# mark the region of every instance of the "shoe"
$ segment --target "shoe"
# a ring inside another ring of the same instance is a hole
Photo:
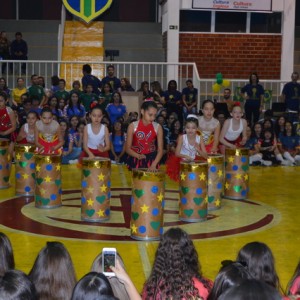
[[[292,164],[292,162],[288,160],[283,160],[282,162],[281,160],[281,165],[284,166],[291,166]]]
[[[272,162],[267,160],[261,160],[261,164],[264,166],[271,166],[272,164]]]

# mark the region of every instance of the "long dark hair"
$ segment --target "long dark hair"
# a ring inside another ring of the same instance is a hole
[[[46,246],[40,251],[29,274],[30,278],[35,285],[39,299],[70,299],[72,294],[73,289],[76,283],[76,279],[74,267],[69,253],[62,243],[58,242],[47,242]]]
[[[152,270],[150,276],[146,282],[144,289],[147,294],[147,299],[156,299],[156,295],[161,295],[161,299],[179,299],[193,297],[199,297],[198,290],[194,287],[193,278],[197,278],[206,285],[206,281],[201,277],[201,267],[198,258],[197,252],[192,241],[186,232],[179,228],[171,228],[163,235],[157,250]]]
[[[239,252],[237,256],[237,260],[243,262],[247,265],[249,271],[253,278],[259,280],[263,281],[272,286],[278,289],[280,289],[279,278],[275,269],[275,264],[273,255],[271,250],[266,244],[259,242],[252,242],[245,245]]]
[[[3,276],[6,271],[10,269],[14,269],[15,268],[15,264],[13,251],[11,243],[9,239],[4,233],[0,232],[0,276]]]
[[[75,94],[78,96],[78,101],[76,106],[81,112],[82,108],[81,105],[81,101],[78,93],[74,91],[70,93],[69,96],[69,100],[68,102],[69,108],[73,109],[74,106],[72,100],[72,95]]]

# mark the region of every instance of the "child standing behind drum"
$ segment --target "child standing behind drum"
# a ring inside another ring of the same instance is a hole
[[[90,159],[97,157],[103,157],[108,158],[109,156],[108,152],[110,149],[110,145],[109,132],[106,126],[101,123],[103,117],[103,113],[102,109],[98,106],[94,106],[91,110],[90,115],[91,123],[86,125],[84,129],[83,136],[83,147],[84,151],[81,155],[81,158],[88,156]]]
[[[35,143],[38,148],[39,153],[47,155],[52,154],[56,155],[61,154],[61,147],[63,146],[64,142],[61,132],[59,123],[53,119],[53,115],[52,110],[48,107],[44,107],[41,112],[40,119],[36,122],[35,131]]]
[[[129,156],[127,163],[130,170],[134,168],[147,168],[151,170],[156,170],[163,154],[163,132],[162,128],[158,123],[154,122],[156,116],[157,110],[157,104],[153,101],[147,101],[142,104],[141,109],[141,115],[142,117],[139,121],[133,122],[128,126],[127,132],[126,151]]]
[[[225,147],[227,147],[231,149],[235,149],[245,145],[247,138],[246,129],[247,131],[247,121],[244,119],[242,119],[243,114],[242,109],[239,105],[234,105],[231,114],[232,118],[228,119],[225,121],[220,134],[220,143],[224,144],[220,148],[223,155],[225,152]]]
[[[16,140],[18,144],[34,144],[35,142],[35,135],[34,137],[35,129],[35,125],[38,119],[38,114],[34,111],[27,113],[27,119],[26,117],[27,122],[22,126]]]
[[[188,115],[186,120],[185,129],[185,134],[179,136],[177,142],[176,150],[175,151],[175,155],[171,155],[168,159],[166,163],[166,171],[169,177],[175,181],[179,181],[180,162],[181,160],[188,161],[193,161],[198,158],[202,157],[207,159],[207,153],[203,137],[197,134],[198,126],[198,121],[197,117],[192,115]]]

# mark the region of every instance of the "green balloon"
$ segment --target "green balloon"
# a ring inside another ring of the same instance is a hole
[[[217,84],[221,85],[223,83],[223,79],[221,78],[217,78],[217,81],[216,79]]]

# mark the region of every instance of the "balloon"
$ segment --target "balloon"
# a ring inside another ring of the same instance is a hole
[[[217,84],[221,85],[223,82],[223,77],[222,73],[217,73],[216,76],[216,80]]]
[[[216,83],[212,86],[214,87],[212,88],[214,93],[218,93],[220,91],[221,87],[218,83]]]
[[[226,88],[230,86],[230,81],[225,79],[224,78],[222,85]]]

